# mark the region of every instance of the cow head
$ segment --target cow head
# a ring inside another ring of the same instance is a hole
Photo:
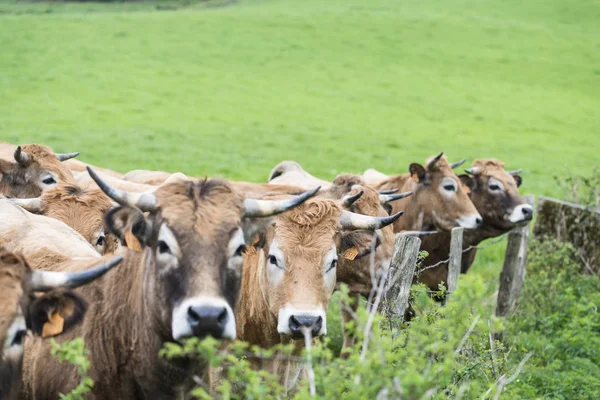
[[[454,172],[443,153],[429,159],[425,166],[415,163],[409,165],[410,178],[413,182],[413,195],[410,201],[411,207],[407,207],[407,213],[410,208],[413,217],[417,222],[417,229],[430,229],[449,230],[455,227],[462,227],[466,229],[475,229],[482,223],[482,218],[469,198],[458,177]]]
[[[339,262],[337,270],[337,280],[347,284],[352,292],[368,295],[373,286],[373,274],[378,275],[382,269],[388,267],[391,259],[394,243],[394,237],[393,226],[387,226],[377,230],[359,230],[343,231],[341,238]],[[392,202],[408,196],[410,193],[380,193],[366,185],[361,175],[343,174],[335,178],[331,187],[320,195],[335,199],[343,199],[342,204],[345,209],[355,213],[376,217],[384,217],[390,214]]]
[[[28,329],[36,335],[51,336],[66,331],[80,321],[86,309],[85,302],[75,293],[66,289],[75,288],[92,281],[101,276],[121,261],[122,257],[116,257],[108,263],[86,271],[66,273],[32,270],[23,257],[0,248],[0,316],[0,384],[0,399],[11,398],[19,391],[16,387],[20,374],[24,340]],[[52,324],[57,324],[56,320],[60,321],[60,329],[56,330]],[[35,292],[46,292],[40,295]]]
[[[118,244],[113,235],[105,235],[103,224],[103,216],[113,205],[112,201],[99,189],[82,188],[76,185],[62,183],[57,186],[44,191],[39,198],[23,199],[12,199],[12,201],[30,212],[40,214],[60,220],[82,235],[100,254],[114,253]]]
[[[468,174],[460,177],[465,186],[469,188],[471,200],[483,217],[484,228],[505,232],[518,225],[529,222],[533,217],[533,207],[525,203],[517,188],[523,183],[518,171],[506,171],[502,162],[495,159],[474,160],[472,168],[465,170]]]
[[[314,199],[276,218],[274,225],[267,229],[262,251],[259,256],[260,289],[272,315],[276,317],[278,334],[295,339],[304,338],[304,332],[309,332],[313,336],[326,335],[326,312],[329,300],[335,287],[339,252],[341,243],[341,233],[346,230],[360,229],[374,231],[394,222],[401,214],[379,218],[360,215],[344,210],[338,201],[323,199]]]
[[[143,251],[145,297],[150,313],[158,324],[164,340],[181,340],[188,337],[202,337],[210,335],[216,338],[235,339],[236,333],[233,309],[237,300],[246,241],[266,222],[265,218],[290,210],[314,195],[319,188],[290,199],[268,201],[264,200],[246,199],[235,191],[227,181],[211,179],[197,181],[187,180],[176,180],[166,183],[151,193],[129,193],[109,187],[88,167],[90,174],[104,192],[122,206],[110,210],[105,217],[106,229],[121,239],[123,245]]]
[[[77,156],[80,153],[57,154],[53,153],[52,150],[44,146],[35,144],[18,146],[14,154],[15,163],[5,160],[0,160],[0,172],[2,176],[0,183],[0,193],[8,197],[27,198],[38,197],[45,190],[56,186],[59,182],[76,183],[69,169],[61,164],[61,162]]]

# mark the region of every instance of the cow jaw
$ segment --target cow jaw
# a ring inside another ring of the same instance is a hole
[[[218,339],[222,338],[232,340],[236,338],[236,326],[233,311],[227,302],[221,298],[200,296],[187,299],[182,302],[173,310],[172,319],[172,336],[177,341],[191,337],[198,337],[203,338],[210,335]]]
[[[326,315],[325,311],[322,305],[312,308],[297,308],[288,303],[279,310],[278,319],[277,330],[280,335],[290,336],[294,339],[303,339],[302,329],[306,329],[313,337],[322,336],[327,334]]]

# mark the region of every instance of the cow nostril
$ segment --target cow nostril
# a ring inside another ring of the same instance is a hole
[[[224,307],[217,319],[220,324],[224,325],[227,323],[228,319],[228,313],[226,309]]]
[[[532,214],[532,209],[531,209],[527,207],[523,207],[522,209],[522,213],[527,216]]]
[[[199,309],[195,307],[189,307],[188,312],[188,318],[189,320],[192,325],[196,325],[200,323],[200,320]]]
[[[292,332],[298,331],[299,330],[301,325],[299,321],[297,320],[295,316],[292,315],[289,319],[289,327]]]
[[[475,220],[475,222],[477,226],[481,225],[483,221],[482,222],[482,218],[478,217]]]

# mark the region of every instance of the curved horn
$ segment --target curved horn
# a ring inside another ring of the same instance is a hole
[[[41,211],[42,206],[42,202],[40,198],[27,198],[29,199],[13,198],[15,199],[11,199],[11,201],[26,210],[33,213],[37,213]]]
[[[411,191],[407,192],[405,192],[397,194],[386,195],[380,194],[379,197],[380,203],[383,205],[388,203],[392,201],[398,200],[412,195],[414,193]]]
[[[340,223],[343,229],[350,230],[364,229],[373,230],[380,229],[391,224],[399,218],[404,212],[401,211],[394,215],[387,217],[375,217],[354,213],[347,211],[343,211],[340,217]]]
[[[454,169],[460,166],[465,163],[466,159],[463,159],[461,160],[450,164],[450,166],[453,170]]]
[[[71,153],[60,153],[56,154],[56,157],[58,161],[65,161],[76,157],[81,153],[77,152],[73,152]]]
[[[427,169],[428,169],[432,168],[435,164],[436,163],[440,160],[443,155],[443,152],[440,152],[438,155],[431,159],[427,165]]]
[[[157,207],[156,197],[151,193],[130,193],[110,186],[106,183],[88,166],[86,168],[91,177],[95,181],[102,191],[112,199],[121,205],[125,206],[136,207],[143,211],[154,211]]]
[[[515,176],[513,175],[517,175],[521,173],[522,171],[521,167],[520,169],[509,171],[505,171],[509,174]]]
[[[124,259],[121,255],[113,258],[107,262],[99,266],[84,271],[72,272],[61,272],[33,270],[31,278],[32,291],[48,291],[59,288],[76,288],[92,281],[100,277],[117,265]]]
[[[364,190],[360,190],[357,194],[353,195],[348,195],[343,198],[343,203],[342,201],[343,206],[347,208],[351,206],[354,203],[364,194]]]
[[[399,189],[393,189],[391,190],[382,190],[378,191],[379,194],[384,195],[388,195],[393,194],[399,191]]]
[[[316,188],[305,192],[295,197],[279,200],[269,200],[247,199],[244,200],[244,217],[248,218],[265,217],[275,215],[296,207],[315,195],[320,190],[320,185]]]
[[[480,173],[481,172],[480,168],[476,167],[471,167],[473,168],[465,169],[465,172],[470,175],[476,175]]]
[[[22,166],[26,166],[30,163],[30,158],[28,154],[24,151],[23,152],[21,146],[17,146],[17,147],[14,153],[14,158],[16,162]]]

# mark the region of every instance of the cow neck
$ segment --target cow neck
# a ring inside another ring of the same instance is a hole
[[[276,317],[270,310],[268,304],[268,294],[265,289],[267,284],[266,280],[265,257],[265,249],[257,249],[257,253],[244,256],[244,262],[240,294],[236,308],[236,322],[238,334],[238,338],[260,346],[265,348],[269,348],[280,342],[279,336],[277,333],[277,322]]]

